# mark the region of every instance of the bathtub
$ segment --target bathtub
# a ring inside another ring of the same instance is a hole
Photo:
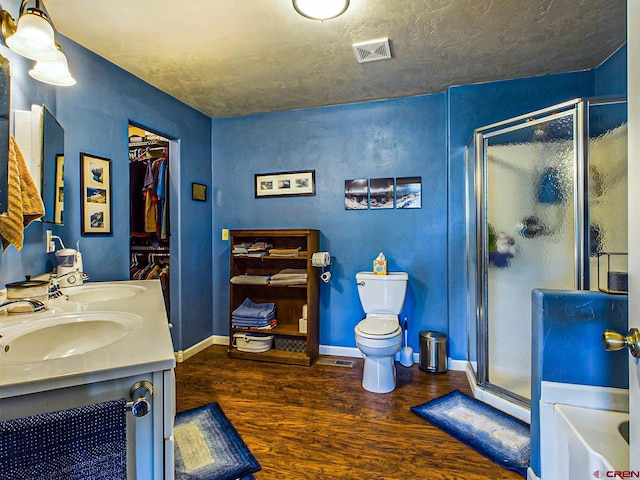
[[[597,478],[606,478],[606,472],[613,471],[625,471],[629,469],[628,421],[629,413],[592,409],[563,405],[556,405],[555,410],[556,415],[555,432],[556,457],[555,478],[570,479],[582,479],[593,478],[598,471]]]
[[[629,470],[628,415],[628,391],[623,389],[543,382],[543,394],[540,405],[541,425],[541,480],[584,480],[590,478],[608,478],[607,472]],[[530,470],[528,478],[536,478]]]

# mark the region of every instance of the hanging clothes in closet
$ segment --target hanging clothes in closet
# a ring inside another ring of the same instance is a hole
[[[170,313],[170,302],[169,193],[169,140],[149,132],[142,133],[135,127],[130,127],[129,134],[130,206],[130,251],[131,255],[130,280],[160,280],[168,318]]]
[[[169,229],[168,172],[168,147],[159,147],[153,148],[130,148],[130,196],[131,200],[130,219],[130,231],[132,237],[138,237],[149,238],[153,246],[158,246],[159,242],[169,238]]]
[[[146,253],[142,251],[137,252],[132,250],[138,248],[141,250],[149,247],[138,247],[132,246],[130,273],[131,280],[149,280],[158,279],[160,282],[167,312],[170,312],[170,253]]]

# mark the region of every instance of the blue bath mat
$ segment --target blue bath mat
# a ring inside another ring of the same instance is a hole
[[[217,403],[212,403],[201,407],[180,413],[176,415],[174,427],[175,449],[175,480],[250,480],[254,478],[251,474],[258,471],[261,467]]]
[[[526,476],[530,455],[530,430],[529,425],[459,391],[459,389],[425,403],[411,408],[411,411],[501,466]]]

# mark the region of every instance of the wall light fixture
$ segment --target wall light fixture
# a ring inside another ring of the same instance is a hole
[[[5,43],[12,51],[37,62],[34,68],[29,73],[32,77],[45,83],[62,86],[68,86],[76,83],[69,72],[67,60],[59,45],[55,41],[55,31],[49,20],[47,15],[40,7],[40,0],[35,0],[35,6],[31,8],[25,8],[29,0],[22,0],[17,24],[8,11],[0,10],[1,27],[0,32]]]
[[[301,15],[308,18],[321,21],[336,18],[346,11],[349,5],[349,0],[293,0],[293,8]]]
[[[60,57],[55,61],[37,61],[33,69],[28,72],[31,77],[44,83],[59,86],[70,86],[75,85],[76,81],[71,75],[68,69],[68,63],[66,57],[60,48],[58,51]]]

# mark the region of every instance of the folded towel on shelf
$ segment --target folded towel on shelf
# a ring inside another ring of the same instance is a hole
[[[242,275],[238,275],[231,278],[230,282],[234,284],[264,285],[267,285],[271,276],[269,275],[256,275],[244,274]]]
[[[126,426],[125,409],[126,399],[122,399],[11,420],[0,423],[0,478],[13,480],[58,479],[126,480]]]
[[[270,280],[269,284],[273,286],[278,286],[301,285],[306,285],[307,281],[307,277],[303,278],[280,279]]]
[[[267,313],[265,317],[250,317],[239,315],[235,313],[232,314],[232,319],[235,321],[249,323],[266,323],[275,318],[275,309]]]
[[[277,248],[269,249],[269,255],[274,256],[299,256],[301,251],[301,247],[296,247],[298,248]]]
[[[272,318],[275,313],[275,303],[270,302],[259,304],[253,303],[250,299],[246,298],[241,305],[232,312],[232,317],[259,319],[266,319],[270,317]]]
[[[307,278],[307,269],[296,269],[290,268],[288,269],[284,269],[272,276],[272,279],[295,278]]]
[[[263,326],[267,324],[275,318],[275,311],[270,312],[268,316],[264,318],[244,317],[236,315],[232,315],[232,320],[234,324],[249,326]]]
[[[259,251],[263,250],[265,251],[274,246],[267,241],[265,240],[260,240],[255,242],[248,248],[249,253],[250,252],[255,251]]]
[[[231,318],[231,326],[234,328],[243,328],[270,329],[275,328],[277,324],[277,319],[275,324],[273,323],[274,319],[264,321],[252,319],[254,320],[249,321],[245,319],[239,319]]]
[[[33,221],[42,217],[45,212],[44,205],[28,169],[24,158],[13,136],[9,136],[8,182],[8,205],[6,214],[0,215],[0,236],[4,253],[12,243],[18,251],[22,250],[24,239],[24,229]]]
[[[252,325],[238,325],[232,322],[233,329],[234,328],[240,328],[246,330],[270,330],[275,328],[278,324],[278,320],[275,318],[271,320],[265,325],[258,326]]]
[[[269,284],[275,286],[302,285],[306,284],[308,278],[306,269],[290,269],[292,268],[282,270],[276,274],[271,277]]]

